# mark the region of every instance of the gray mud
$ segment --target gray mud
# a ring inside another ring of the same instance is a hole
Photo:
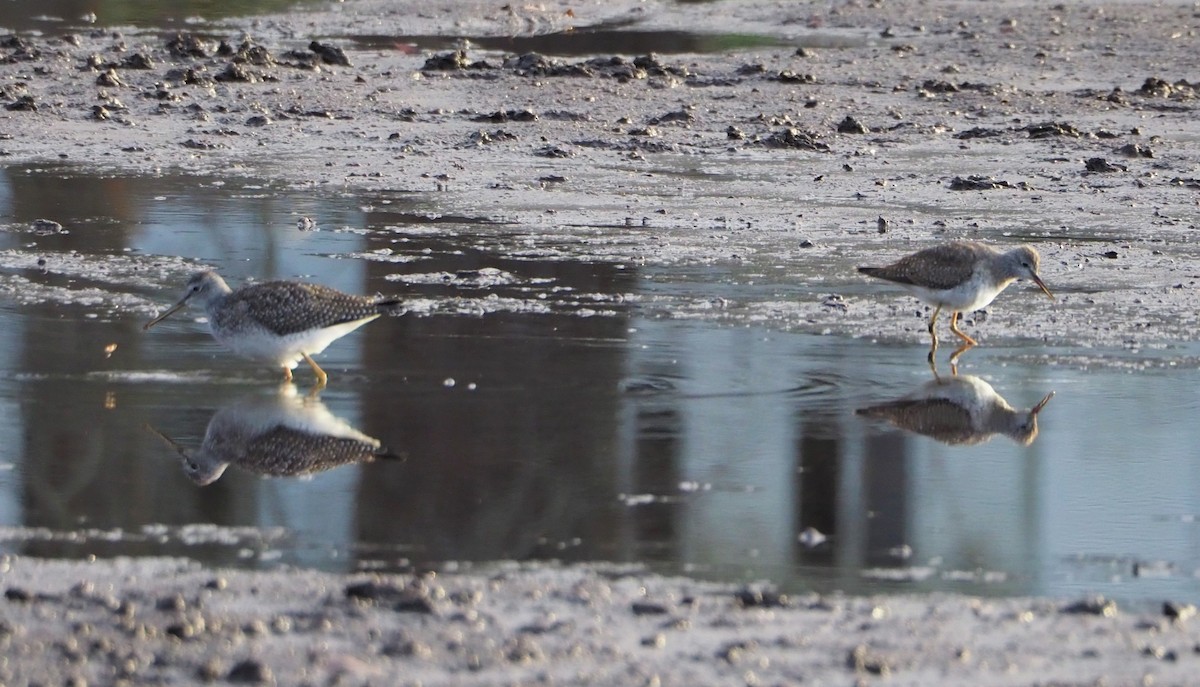
[[[1037,243],[1055,303],[1019,285],[966,325],[982,342],[1027,339],[1098,350],[1173,347],[1197,338],[1200,127],[1194,53],[1200,15],[1191,2],[613,3],[491,4],[354,0],[317,11],[196,25],[192,37],[129,29],[5,39],[0,48],[0,152],[11,164],[67,162],[126,173],[255,176],[314,193],[385,190],[431,195],[442,210],[517,227],[497,250],[573,260],[610,259],[686,272],[703,269],[719,283],[754,284],[757,298],[669,297],[637,304],[656,315],[764,323],[784,329],[906,341],[923,340],[925,311],[910,298],[859,278],[853,271],[950,237]],[[0,680],[8,683],[131,684],[220,680],[288,684],[848,684],[889,679],[889,684],[1188,684],[1194,682],[1197,636],[1190,606],[1137,615],[1097,602],[1066,612],[1068,601],[931,596],[753,602],[743,609],[730,588],[601,568],[521,568],[423,578],[345,578],[311,572],[212,572],[174,561],[50,562],[13,558],[0,571]],[[657,56],[613,53],[594,58],[507,54],[464,43],[463,54],[415,50],[403,36],[492,37],[546,35],[600,25],[765,37],[789,46]],[[173,289],[186,267],[161,256],[56,256],[54,269],[105,272],[124,285]],[[6,298],[93,298],[102,307],[143,314],[151,302],[143,297],[33,290],[27,253],[0,254]],[[371,48],[355,50],[354,36],[372,36]]]
[[[2,153],[12,162],[65,161],[142,173],[251,174],[317,193],[347,188],[431,194],[439,207],[520,227],[520,240],[497,249],[580,261],[601,258],[645,265],[709,267],[767,297],[685,298],[645,303],[648,313],[767,323],[774,327],[904,341],[922,340],[925,311],[908,297],[855,275],[854,265],[885,261],[935,241],[954,238],[1037,242],[1046,279],[1060,297],[1054,303],[1019,285],[968,325],[986,341],[1026,338],[1060,345],[1138,348],[1194,339],[1198,324],[1194,232],[1200,175],[1198,92],[1189,81],[1197,19],[1192,4],[853,3],[819,8],[768,3],[471,6],[363,1],[316,12],[206,25],[181,36],[130,29],[9,40],[0,69]],[[403,38],[410,35],[481,37],[569,34],[598,24],[648,31],[685,27],[700,35],[765,37],[795,45],[692,54],[561,57],[477,49],[466,39],[463,53],[421,51]],[[353,36],[391,36],[393,49],[354,49]]]
[[[872,597],[784,596],[759,587],[736,587],[648,575],[633,568],[495,565],[486,570],[412,576],[339,576],[309,571],[266,573],[204,570],[193,564],[169,559],[122,559],[101,563],[2,559],[0,580],[6,586],[0,635],[0,679],[7,684],[186,684],[190,683],[464,685],[555,684],[655,685],[748,684],[1028,685],[1033,684],[1189,684],[1195,673],[1195,607],[1173,606],[1161,613],[1128,613],[1101,598],[1068,603],[1026,599],[983,600],[941,595]]]

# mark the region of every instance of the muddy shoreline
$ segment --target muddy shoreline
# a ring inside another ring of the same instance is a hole
[[[986,344],[1038,343],[1095,350],[1095,360],[1127,361],[1130,354],[1195,366],[1185,354],[1200,328],[1196,228],[1200,198],[1200,91],[1193,60],[1200,15],[1192,3],[858,3],[812,6],[789,3],[545,3],[528,6],[362,0],[308,12],[199,25],[186,36],[131,29],[69,30],[60,35],[9,37],[0,46],[0,150],[7,165],[75,164],[115,172],[255,177],[314,193],[402,192],[430,199],[430,211],[485,218],[505,227],[496,250],[572,260],[604,259],[653,267],[662,280],[700,269],[716,283],[756,284],[759,297],[733,300],[708,294],[629,297],[644,313],[891,341],[922,341],[926,311],[909,298],[859,278],[852,269],[950,238],[1035,242],[1043,256],[1043,276],[1060,299],[1050,304],[1033,289],[1016,286],[965,326]],[[0,682],[86,684],[222,681],[285,684],[842,684],[1189,684],[1200,641],[1187,599],[1170,599],[1162,611],[1133,612],[1096,600],[977,599],[955,595],[780,599],[733,588],[600,566],[513,565],[419,577],[204,570],[179,560],[47,561],[9,557],[0,563]],[[464,43],[464,52],[418,49],[405,36],[503,37],[549,35],[597,26],[765,37],[788,45],[654,55],[613,52],[595,58],[505,53]],[[177,258],[134,255],[124,280],[168,290],[190,267]],[[141,317],[139,302],[114,288],[109,301]],[[9,272],[0,276],[0,291],[20,286]]]

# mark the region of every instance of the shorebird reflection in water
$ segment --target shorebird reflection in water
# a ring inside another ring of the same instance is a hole
[[[310,395],[299,397],[293,384],[284,384],[276,395],[247,397],[218,409],[208,424],[201,447],[197,450],[188,450],[157,430],[150,429],[174,448],[182,457],[184,470],[190,479],[202,486],[216,481],[231,464],[249,472],[274,477],[310,475],[347,464],[370,462],[378,458],[399,458],[382,447],[379,440],[362,433],[331,413],[321,401]]]
[[[927,326],[932,340],[929,355],[931,364],[938,345],[935,322],[943,308],[951,311],[950,330],[964,342],[953,355],[952,360],[971,347],[977,345],[977,341],[959,329],[958,320],[961,312],[970,312],[986,307],[1016,279],[1032,280],[1051,300],[1053,295],[1039,276],[1040,256],[1033,247],[1025,245],[1004,252],[985,244],[972,241],[956,241],[922,250],[904,257],[889,265],[881,267],[859,267],[858,272],[904,286],[918,299],[936,307]]]
[[[184,295],[176,304],[142,327],[147,330],[182,308],[193,299],[205,309],[212,334],[216,340],[240,356],[273,364],[283,368],[286,382],[292,380],[292,371],[303,358],[317,375],[317,387],[325,387],[327,375],[310,356],[320,353],[335,340],[388,312],[399,309],[400,301],[347,294],[325,286],[295,281],[272,281],[247,285],[233,291],[214,270],[198,272],[189,279]]]
[[[950,445],[971,445],[986,442],[996,434],[1003,434],[1021,445],[1029,446],[1038,435],[1037,416],[1055,394],[1051,392],[1029,410],[1016,410],[984,380],[972,375],[955,375],[948,378],[940,377],[936,376],[913,392],[893,401],[857,409],[856,414],[868,418],[885,421],[898,428],[929,437]]]

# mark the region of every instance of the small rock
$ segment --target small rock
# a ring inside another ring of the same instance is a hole
[[[882,676],[890,675],[892,669],[889,663],[885,658],[874,653],[865,645],[858,645],[848,654],[846,666],[857,673],[865,673]]]
[[[309,49],[320,57],[324,63],[328,64],[348,67],[352,66],[343,49],[335,46],[324,44],[314,40],[308,45]]]
[[[1088,159],[1085,163],[1085,167],[1088,172],[1095,173],[1112,173],[1122,171],[1128,171],[1126,166],[1109,163],[1105,158],[1094,157]]]
[[[43,218],[37,218],[31,222],[30,226],[32,231],[38,234],[42,235],[64,233],[63,226],[58,222]]]
[[[790,607],[791,601],[786,594],[781,594],[775,590],[746,587],[735,593],[734,598],[742,608],[751,608],[755,607],[766,608],[783,608]]]
[[[96,80],[97,85],[108,87],[120,87],[125,85],[119,76],[115,69],[110,68],[99,75]]]
[[[273,681],[273,676],[269,668],[255,659],[246,659],[236,664],[229,672],[226,679],[231,682],[237,683],[260,684],[268,683]]]
[[[1150,148],[1142,146],[1138,144],[1127,144],[1115,150],[1116,153],[1123,156],[1133,158],[1153,158],[1154,154]]]
[[[1115,617],[1118,611],[1118,607],[1115,601],[1107,599],[1101,595],[1091,596],[1068,605],[1060,609],[1060,612],[1070,614],[1079,614],[1096,615],[1104,617]]]
[[[634,615],[640,616],[647,615],[657,615],[666,614],[668,611],[664,605],[652,602],[638,601],[632,603],[631,609]]]
[[[441,53],[427,59],[422,69],[424,71],[445,71],[462,70],[468,68],[469,64],[466,51],[461,50],[453,52]]]
[[[1163,603],[1163,615],[1177,622],[1185,622],[1195,616],[1197,612],[1197,607],[1189,603],[1177,603],[1168,601]]]
[[[838,125],[837,130],[839,133],[854,134],[867,134],[871,130],[851,116],[847,115]]]

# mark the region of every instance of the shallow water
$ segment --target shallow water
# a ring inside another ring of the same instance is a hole
[[[1029,447],[1000,434],[974,445],[949,445],[855,413],[927,388],[933,378],[921,348],[776,331],[768,327],[648,316],[638,297],[652,291],[660,303],[713,288],[745,300],[754,290],[707,272],[522,254],[521,227],[442,213],[433,200],[413,194],[319,196],[285,191],[252,180],[86,176],[66,168],[9,168],[0,178],[0,550],[40,556],[183,555],[214,564],[267,567],[284,564],[340,570],[414,568],[463,561],[552,559],[644,562],[660,570],[723,580],[767,579],[789,590],[885,591],[951,589],[983,594],[1077,594],[1090,590],[1133,601],[1197,596],[1200,569],[1200,470],[1193,461],[1200,371],[1173,366],[1170,358],[1110,352],[1104,366],[1088,365],[1098,352],[984,345],[963,356],[960,379],[981,378],[1014,407],[1028,409],[1054,390]],[[303,400],[311,372],[297,369],[298,389],[280,386],[277,372],[230,357],[213,342],[193,310],[144,333],[141,324],[171,302],[196,264],[215,266],[232,281],[300,276],[358,293],[400,293],[410,298],[410,313],[379,320],[330,347],[319,359],[332,380],[318,401]],[[382,457],[331,467],[316,448],[296,443],[271,469],[328,468],[306,477],[263,477],[267,464],[231,465],[204,487],[190,480],[176,443],[193,463],[207,429],[258,418],[379,440]],[[33,227],[39,217],[62,223],[62,232]],[[314,220],[315,230],[297,229],[302,217]]]
[[[306,4],[316,4],[308,0],[174,0],[168,2],[153,0],[10,0],[0,4],[0,28],[18,31],[38,31],[49,34],[100,26],[123,26],[156,27],[168,29],[185,28],[207,20],[287,10]]]

